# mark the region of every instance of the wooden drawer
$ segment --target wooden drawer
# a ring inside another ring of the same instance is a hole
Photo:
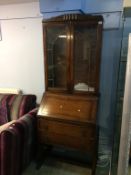
[[[69,120],[73,120],[86,121],[94,122],[96,121],[97,103],[97,98],[95,97],[86,98],[78,96],[72,95],[62,95],[50,94],[46,93],[43,99],[39,110],[38,115],[50,117],[64,118]]]
[[[85,151],[90,151],[92,152],[95,145],[96,134],[95,130],[96,132],[95,126],[90,124],[88,125],[83,124],[77,125],[69,123],[62,122],[50,120],[42,119],[44,118],[39,118],[38,120],[38,124],[39,132],[38,130],[39,140],[40,142],[48,144],[59,145],[72,148],[79,149]]]

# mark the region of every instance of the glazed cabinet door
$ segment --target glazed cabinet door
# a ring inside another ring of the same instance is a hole
[[[97,93],[98,92],[99,82],[99,77],[100,57],[100,51],[102,27],[102,21],[98,21],[100,22],[89,23],[91,22],[85,23],[87,22],[81,22],[73,23],[72,34],[73,38],[72,43],[74,49],[73,50],[73,66],[74,64],[72,71],[73,69],[72,75],[73,73],[73,88],[75,92]]]
[[[44,32],[44,44],[45,62],[45,72],[46,86],[46,90],[66,91],[68,88],[69,77],[68,73],[69,69],[69,49],[70,45],[69,40],[69,35],[70,37],[68,25],[64,24],[44,24],[43,28]]]

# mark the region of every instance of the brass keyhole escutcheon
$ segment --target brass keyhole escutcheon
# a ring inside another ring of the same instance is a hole
[[[64,108],[63,107],[63,105],[60,105],[60,109]]]

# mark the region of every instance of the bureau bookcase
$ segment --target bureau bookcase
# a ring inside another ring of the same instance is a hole
[[[43,34],[44,52],[45,74],[45,92],[42,99],[38,113],[38,139],[40,144],[56,146],[60,146],[64,148],[78,150],[82,152],[87,152],[92,158],[92,162],[93,168],[92,174],[96,173],[95,172],[95,167],[97,156],[98,133],[97,120],[97,115],[99,96],[99,85],[100,63],[102,33],[103,20],[101,16],[95,16],[79,14],[69,14],[43,20]]]

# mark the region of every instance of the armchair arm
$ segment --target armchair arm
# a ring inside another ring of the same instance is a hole
[[[15,133],[11,126],[16,121],[12,121],[5,124],[0,127],[1,132],[0,133],[0,174],[3,175],[18,175],[20,170],[18,161],[19,159],[19,149],[20,141],[17,133]]]
[[[16,121],[12,121],[12,123],[8,124],[8,125],[5,129],[4,128],[0,134],[0,167],[1,175],[20,175],[23,169],[25,169],[30,162],[34,154],[35,146],[36,140],[35,142],[36,136],[36,119],[37,109],[34,109],[34,110],[26,114],[17,120]]]

